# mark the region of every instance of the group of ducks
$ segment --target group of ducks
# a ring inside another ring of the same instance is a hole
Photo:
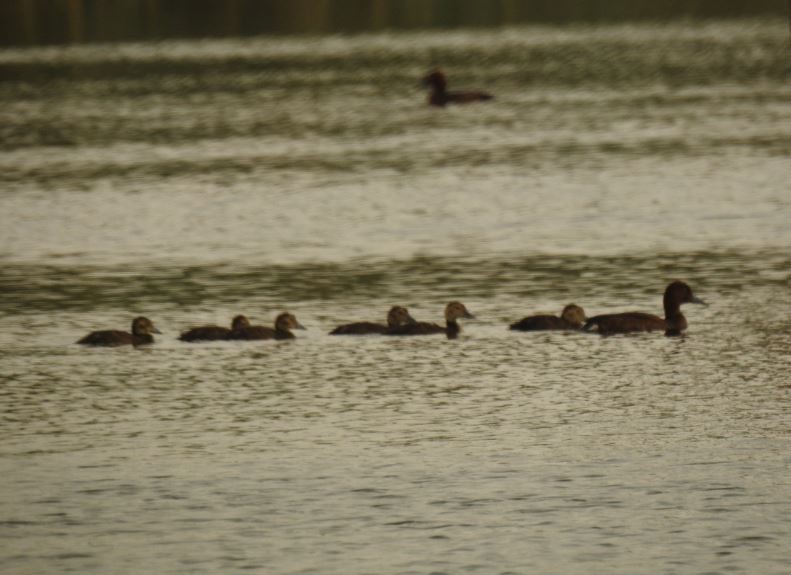
[[[684,303],[706,304],[694,295],[690,287],[685,282],[673,281],[665,290],[663,301],[665,317],[639,312],[607,314],[587,318],[583,309],[575,304],[566,305],[560,316],[546,315],[532,315],[509,325],[509,329],[523,331],[556,330],[597,332],[604,335],[648,331],[662,331],[669,336],[681,335],[688,324],[679,307]],[[416,321],[403,306],[394,306],[388,311],[386,324],[371,322],[358,322],[341,325],[331,330],[330,335],[372,335],[403,336],[445,334],[448,339],[456,339],[461,331],[458,320],[463,318],[475,319],[462,303],[453,300],[445,308],[445,327],[434,323]],[[232,320],[230,328],[213,325],[192,328],[180,334],[179,340],[186,342],[256,340],[285,340],[294,338],[293,329],[305,329],[292,313],[284,312],[276,317],[274,327],[252,325],[244,315],[237,315]],[[136,317],[132,323],[131,333],[118,330],[104,330],[91,332],[76,343],[83,345],[102,346],[143,345],[153,343],[153,334],[161,333],[147,317]],[[481,91],[447,91],[447,78],[441,70],[435,69],[422,79],[422,84],[431,89],[427,103],[433,106],[442,107],[452,103],[461,104],[494,99],[491,94]]]
[[[674,281],[667,286],[663,296],[664,318],[643,312],[634,312],[607,314],[587,318],[583,309],[575,304],[566,305],[560,316],[532,315],[509,325],[510,330],[526,331],[555,330],[598,332],[603,335],[648,331],[664,331],[665,335],[672,336],[680,335],[687,327],[687,322],[680,309],[683,303],[706,304],[694,295],[692,289],[683,281]],[[330,331],[330,335],[371,335],[404,336],[443,334],[449,339],[456,339],[461,331],[458,319],[475,319],[463,304],[453,300],[445,308],[445,325],[416,321],[403,306],[394,306],[388,311],[386,324],[371,322],[358,322],[341,325]],[[295,337],[291,330],[304,328],[293,314],[284,311],[276,317],[274,327],[252,325],[244,315],[234,317],[229,328],[212,325],[192,328],[180,334],[179,339],[184,342],[258,340],[287,340]],[[91,332],[76,343],[83,345],[102,346],[143,345],[153,343],[153,334],[161,333],[147,317],[138,317],[133,320],[131,333],[118,330],[105,330]]]

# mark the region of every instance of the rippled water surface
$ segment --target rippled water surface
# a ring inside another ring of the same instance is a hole
[[[789,573],[791,530],[791,211],[791,94],[787,22],[765,21],[513,28],[502,30],[156,43],[0,51],[0,473],[0,571],[7,573]],[[534,312],[556,313],[572,300],[593,314],[634,309],[661,313],[661,292],[672,279],[684,279],[711,305],[684,307],[690,326],[685,338],[508,332],[507,323]],[[331,327],[350,320],[382,320],[391,304],[406,305],[417,319],[438,321],[450,299],[462,300],[478,318],[465,321],[462,338],[328,337]],[[183,344],[176,335],[191,325],[228,322],[238,312],[267,325],[283,308],[293,311],[307,328],[295,341]],[[84,349],[72,343],[91,329],[124,328],[139,313],[151,317],[164,333],[147,349]],[[441,110],[427,107],[417,79],[440,63],[455,87],[482,87],[497,95],[491,103]]]

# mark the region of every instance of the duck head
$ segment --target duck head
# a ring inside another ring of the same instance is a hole
[[[161,332],[156,328],[151,320],[145,317],[141,316],[134,319],[132,323],[132,333],[135,335],[140,335],[161,334]]]
[[[306,329],[297,319],[293,314],[287,312],[283,312],[276,317],[275,324],[275,328],[282,331],[288,331],[292,329]]]
[[[416,321],[408,312],[407,308],[400,306],[393,306],[389,311],[387,315],[387,325],[390,327],[396,327],[401,325],[412,324],[416,323]]]
[[[584,310],[581,307],[574,304],[570,304],[565,306],[560,317],[564,320],[581,328],[587,320]]]
[[[474,317],[461,302],[453,301],[448,303],[445,309],[445,319],[448,321],[454,321],[460,318],[474,319]]]
[[[231,325],[234,330],[243,328],[250,327],[250,322],[246,316],[240,314],[236,316],[232,319],[232,323]]]

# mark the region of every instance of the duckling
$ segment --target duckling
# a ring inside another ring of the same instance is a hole
[[[398,326],[387,331],[387,335],[424,335],[445,333],[448,339],[455,339],[462,330],[456,319],[463,318],[474,319],[474,317],[463,304],[457,301],[453,301],[448,303],[445,309],[446,328],[437,324],[426,322],[417,322]]]
[[[230,332],[227,337],[228,340],[261,340],[274,338],[276,330],[271,327],[266,326],[252,325],[247,321],[246,325],[235,326]]]
[[[581,307],[574,304],[569,304],[563,309],[560,317],[549,315],[538,315],[526,317],[510,325],[509,329],[514,330],[527,331],[550,330],[580,330],[585,322],[586,318],[584,311]]]
[[[443,72],[439,69],[436,69],[422,79],[423,86],[428,87],[432,89],[427,102],[432,106],[443,107],[450,103],[463,104],[494,99],[492,95],[486,92],[478,91],[452,92],[447,91],[447,81]]]
[[[76,342],[81,345],[113,347],[117,346],[128,345],[139,346],[153,343],[154,339],[151,334],[160,334],[161,333],[148,318],[140,316],[134,319],[131,326],[131,333],[118,330],[107,330],[95,331],[90,333]]]
[[[250,326],[249,320],[243,315],[237,315],[232,320],[230,329],[224,327],[212,325],[198,327],[192,328],[180,334],[179,340],[187,342],[212,341],[229,339],[230,334],[235,330]]]
[[[307,329],[303,327],[292,313],[284,312],[278,315],[275,320],[275,328],[269,332],[263,331],[270,328],[262,328],[259,333],[260,337],[253,339],[273,339],[277,340],[294,339],[294,334],[289,330],[294,329]]]
[[[409,313],[406,307],[398,306],[393,306],[388,312],[386,325],[369,322],[358,322],[342,325],[337,327],[330,332],[330,335],[357,335],[380,334],[385,334],[390,330],[402,325],[411,324],[415,324],[416,322]]]
[[[679,336],[687,327],[687,322],[680,309],[681,304],[688,303],[707,305],[704,301],[694,295],[692,289],[685,283],[681,281],[674,281],[669,284],[664,292],[663,303],[665,314],[664,319],[655,315],[639,312],[632,312],[600,315],[589,318],[583,327],[584,331],[593,331],[604,335],[622,333],[663,330],[667,336]]]

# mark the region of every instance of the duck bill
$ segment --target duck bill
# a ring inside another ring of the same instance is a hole
[[[469,319],[476,319],[476,317],[471,313],[467,311],[466,311],[463,317]]]
[[[417,320],[416,320],[410,315],[406,317],[406,322],[408,325],[412,325],[417,324]]]
[[[157,328],[152,326],[151,331],[150,329],[151,333],[159,334],[162,334],[162,332]]]
[[[709,304],[703,300],[695,296],[691,296],[693,297],[689,300],[689,303],[697,304],[705,306],[708,306]]]
[[[301,323],[297,322],[296,321],[296,326],[295,324],[294,329],[297,329],[306,330],[306,329]]]

